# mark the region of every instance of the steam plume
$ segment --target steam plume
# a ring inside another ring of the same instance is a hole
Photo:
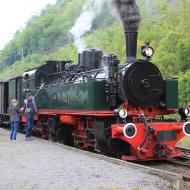
[[[113,2],[116,6],[119,13],[124,26],[125,32],[137,32],[138,30],[141,19],[141,18],[138,5],[137,5],[135,0],[113,0]]]
[[[78,52],[80,52],[86,48],[86,46],[85,42],[80,38],[84,35],[91,30],[93,21],[94,19],[100,11],[102,7],[106,0],[87,0],[87,1],[84,5],[82,9],[82,12],[78,19],[76,21],[74,25],[71,29],[70,32],[73,36],[74,42],[76,47],[78,48]]]

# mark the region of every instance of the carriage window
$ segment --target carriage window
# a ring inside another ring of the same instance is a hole
[[[24,77],[23,75],[22,81],[23,91],[29,91],[29,76],[27,73]]]
[[[38,74],[38,76],[36,78],[36,86],[39,87],[43,84],[44,84],[48,81],[46,81],[46,76],[42,73]]]

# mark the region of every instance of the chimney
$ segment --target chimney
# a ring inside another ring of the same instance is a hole
[[[126,63],[131,63],[135,61],[136,61],[137,47],[137,42],[138,32],[125,32],[126,44],[126,53],[127,59]]]

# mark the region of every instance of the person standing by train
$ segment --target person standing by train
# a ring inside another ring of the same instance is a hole
[[[20,103],[15,99],[10,101],[12,102],[11,103],[8,111],[9,111],[10,118],[11,130],[10,135],[10,139],[12,142],[16,142],[18,128],[19,126],[20,117],[19,115],[20,111],[18,107],[18,103]]]
[[[26,124],[25,129],[26,141],[32,140],[31,139],[31,138],[33,126],[35,113],[37,113],[36,97],[40,94],[40,92],[44,85],[42,84],[40,88],[39,88],[34,96],[33,97],[31,93],[28,93],[25,100],[24,101],[24,112],[26,116]]]

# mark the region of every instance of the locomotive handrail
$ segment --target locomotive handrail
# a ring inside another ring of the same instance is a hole
[[[48,74],[48,76],[53,75],[63,74],[64,72],[65,71],[60,71],[62,72],[59,72]]]

